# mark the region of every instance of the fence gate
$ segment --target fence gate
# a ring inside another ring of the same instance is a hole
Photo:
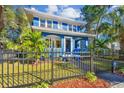
[[[95,73],[109,72],[112,72],[112,60],[110,60],[99,57],[95,56],[97,57],[94,57],[94,67]]]
[[[86,72],[91,70],[91,57],[90,53],[76,53],[54,52],[49,52],[45,51],[41,53],[31,52],[23,52],[8,50],[0,50],[0,87],[23,87],[28,86],[44,81],[48,81],[52,82],[61,79],[66,79],[64,78],[74,77],[82,75],[84,75]]]

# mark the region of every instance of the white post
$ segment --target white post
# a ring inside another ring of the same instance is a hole
[[[47,29],[47,19],[45,19],[45,26]]]
[[[51,20],[52,24],[52,30],[53,28],[53,20]]]
[[[72,33],[73,31],[73,24],[72,26]]]
[[[40,26],[40,17],[39,19],[39,28]]]
[[[69,31],[69,24],[67,24],[67,31]]]

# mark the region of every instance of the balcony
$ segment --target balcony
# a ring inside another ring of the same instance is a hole
[[[93,34],[85,33],[81,32],[67,31],[60,29],[55,29],[51,28],[43,27],[32,26],[33,29],[36,29],[41,31],[44,32],[56,34],[64,35],[73,36],[86,37],[95,37],[97,35]]]

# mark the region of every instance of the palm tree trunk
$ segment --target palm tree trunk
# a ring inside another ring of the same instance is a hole
[[[3,6],[0,6],[0,32],[4,26],[3,17]]]

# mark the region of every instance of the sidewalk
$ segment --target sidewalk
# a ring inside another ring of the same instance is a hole
[[[124,88],[124,82],[122,83],[120,83],[112,86],[111,88]]]
[[[97,76],[100,77],[100,78],[105,80],[111,83],[112,87],[110,88],[124,88],[124,77],[118,75],[113,73],[105,72],[101,72],[103,73],[98,73]]]

